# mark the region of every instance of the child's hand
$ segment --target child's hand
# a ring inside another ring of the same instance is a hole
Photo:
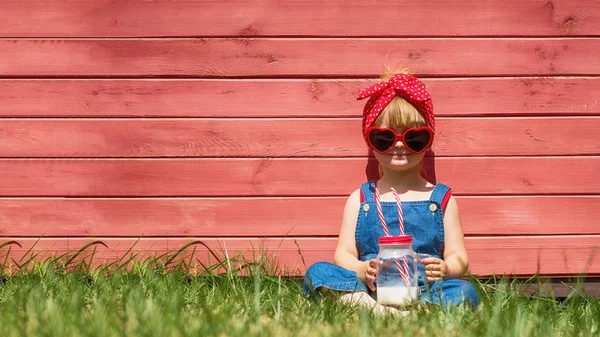
[[[364,264],[363,275],[368,287],[371,291],[375,291],[376,289],[374,283],[376,275],[377,260],[375,259],[370,259],[372,260],[365,261]]]
[[[442,280],[448,273],[448,267],[444,260],[437,258],[431,257],[423,258],[419,261],[425,266],[425,275],[428,282],[434,282],[438,280]]]

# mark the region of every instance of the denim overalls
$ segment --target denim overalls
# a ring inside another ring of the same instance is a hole
[[[445,185],[438,183],[434,188],[429,200],[413,201],[402,202],[402,206],[405,230],[405,234],[413,236],[413,250],[418,254],[427,254],[437,258],[443,258],[444,234],[442,200],[450,189]],[[360,206],[355,233],[355,238],[360,261],[365,261],[376,257],[379,249],[378,242],[378,236],[385,236],[377,211],[374,195],[374,181],[369,181],[361,186],[364,199]],[[477,293],[473,285],[468,281],[457,279],[438,281],[432,283],[425,280],[423,264],[418,264],[419,274],[420,300],[431,303],[448,305],[449,304],[458,305],[464,302],[472,307],[478,306],[479,302]],[[348,270],[329,262],[317,262],[309,267],[306,273],[304,283],[304,290],[306,294],[319,287],[324,287],[335,290],[353,292],[364,291],[375,296],[357,276],[356,272]],[[396,202],[388,202],[382,201],[381,205],[385,219],[391,235],[399,235],[398,211]]]

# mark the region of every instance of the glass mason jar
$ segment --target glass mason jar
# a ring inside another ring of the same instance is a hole
[[[377,302],[383,305],[394,306],[405,306],[418,299],[419,290],[418,283],[418,273],[417,264],[418,258],[412,247],[412,236],[406,235],[404,236],[383,236],[378,239],[379,246],[376,281],[377,289]]]

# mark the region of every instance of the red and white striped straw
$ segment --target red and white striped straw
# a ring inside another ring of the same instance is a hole
[[[400,235],[405,235],[404,227],[403,214],[401,203],[401,201],[398,194],[394,188],[392,186],[391,191],[392,191],[397,204],[397,208],[398,212],[399,220]],[[406,276],[405,281],[407,284],[407,286],[409,286],[409,282],[407,279],[409,278],[408,273],[408,264],[406,256],[403,256],[403,261],[405,273]]]
[[[390,234],[386,224],[384,216],[382,210],[380,199],[380,194],[378,189],[375,184],[375,198],[377,209],[382,226],[384,232],[386,236],[390,236]]]
[[[391,191],[392,191],[397,204],[398,214],[399,219],[400,235],[405,235],[404,228],[403,214],[402,210],[401,201],[395,189],[392,186]]]
[[[379,217],[382,225],[383,230],[386,236],[390,236],[388,228],[386,224],[381,205],[381,199],[379,191],[375,182],[375,199]],[[410,287],[410,278],[408,270],[408,263],[406,257],[407,256],[403,256],[403,266],[401,266],[399,261],[395,258],[395,263],[407,287]],[[399,221],[400,231],[400,235],[404,235],[404,225],[403,216],[400,198],[394,188],[391,188],[392,191],[397,204]]]

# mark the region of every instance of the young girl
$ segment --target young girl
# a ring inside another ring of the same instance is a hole
[[[323,293],[332,291],[341,294],[341,300],[366,304],[378,312],[396,310],[379,305],[372,296],[375,290],[376,264],[375,258],[378,253],[378,237],[385,235],[377,209],[378,198],[390,235],[399,235],[399,215],[396,196],[400,198],[405,234],[413,236],[413,250],[420,256],[427,256],[419,261],[419,300],[442,305],[457,305],[464,303],[475,308],[479,302],[475,288],[467,281],[459,279],[467,272],[468,261],[458,207],[449,187],[439,183],[434,185],[427,181],[421,174],[425,152],[431,148],[435,129],[433,107],[429,93],[416,77],[403,73],[399,73],[392,76],[385,76],[384,81],[364,89],[357,99],[369,98],[363,110],[362,131],[366,142],[379,164],[380,179],[363,184],[349,196],[346,203],[333,264],[326,262],[318,262],[309,267],[305,276],[304,288],[306,293],[316,290]]]

